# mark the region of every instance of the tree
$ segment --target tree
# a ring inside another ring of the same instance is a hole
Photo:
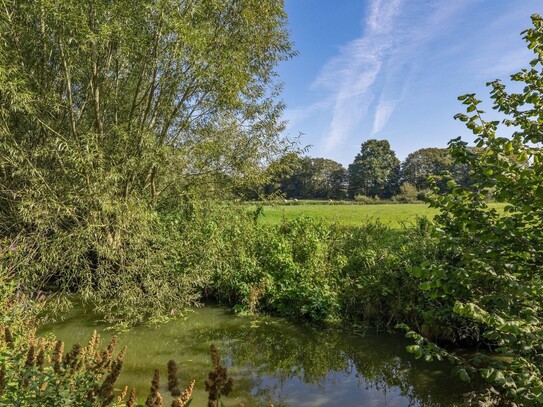
[[[265,188],[265,195],[282,194],[287,197],[294,198],[301,198],[307,195],[310,182],[310,176],[311,167],[310,159],[306,157],[302,157],[294,152],[290,152],[269,165],[267,170],[269,181]]]
[[[327,199],[333,198],[338,199],[344,196],[344,192],[347,185],[346,180],[347,171],[341,164],[331,159],[319,158],[311,158],[311,174],[312,194],[314,198]]]
[[[441,148],[423,148],[409,154],[401,165],[401,178],[403,182],[408,182],[420,190],[429,188],[430,185],[428,179],[429,175],[437,175],[445,171],[450,171],[453,163],[449,151]]]
[[[341,198],[345,195],[346,185],[346,170],[341,164],[329,159],[321,158],[302,157],[294,153],[289,153],[276,162],[271,164],[268,170],[272,174],[271,177],[272,182],[269,184],[266,192],[269,194],[280,192],[291,198],[308,199]]]
[[[398,186],[399,167],[400,163],[387,140],[379,140],[371,139],[361,144],[361,151],[355,158],[353,163],[349,165],[348,171],[349,189],[351,196],[362,194],[368,196],[377,196],[383,198],[389,198],[394,194]]]
[[[262,193],[257,193],[252,196],[253,199],[259,199],[261,195],[270,196],[279,193],[281,193],[284,187],[283,183],[293,176],[294,172],[298,170],[301,164],[300,156],[294,152],[290,152],[273,161],[267,166],[266,171],[267,182],[263,187]]]
[[[348,184],[348,173],[346,169],[341,165],[336,167],[336,169],[332,170],[329,176],[328,180],[329,189],[328,198],[338,199],[342,199],[347,196]]]
[[[279,137],[283,105],[277,102],[276,63],[292,56],[282,1],[260,0],[146,0],[134,2],[55,0],[23,1],[7,0],[0,11],[1,40],[0,45],[0,235],[10,238],[20,257],[9,266],[18,269],[20,279],[34,289],[53,287],[60,290],[75,290],[91,297],[125,285],[118,279],[125,278],[144,292],[168,292],[167,287],[154,287],[146,275],[164,268],[164,257],[158,254],[165,244],[157,233],[156,211],[179,207],[184,201],[179,197],[215,195],[224,190],[224,184],[257,180],[264,164],[284,150]],[[188,282],[171,277],[172,290]],[[161,294],[165,304],[183,303]]]
[[[522,84],[520,93],[509,93],[500,81],[489,82],[494,109],[505,116],[501,121],[486,121],[475,93],[459,97],[468,113],[455,115],[475,134],[477,150],[469,147],[460,138],[450,141],[449,150],[455,162],[469,169],[472,183],[464,186],[450,179],[451,193],[432,196],[431,205],[439,209],[436,233],[441,257],[425,264],[415,272],[424,280],[421,287],[441,303],[439,314],[453,318],[462,325],[463,339],[491,350],[487,352],[477,352],[469,358],[448,353],[417,334],[411,333],[418,343],[408,348],[420,357],[445,356],[457,364],[457,372],[465,381],[477,376],[488,382],[496,391],[485,394],[493,404],[538,406],[543,404],[543,292],[542,288],[543,276],[543,151],[540,146],[543,140],[543,18],[538,15],[532,15],[533,28],[523,32],[528,48],[534,50],[535,58],[530,62],[531,67],[511,76],[512,81]],[[491,188],[497,201],[506,203],[504,214],[488,207],[484,199]],[[512,129],[511,137],[499,137],[500,124]]]
[[[467,185],[473,182],[469,175],[471,171],[466,164],[455,162],[452,158],[449,149],[433,148],[423,148],[409,154],[405,160],[401,163],[401,182],[408,182],[413,185],[419,190],[429,189],[433,181],[438,186],[441,192],[450,192],[450,188],[447,187],[447,180],[452,179],[461,185]],[[481,153],[480,149],[476,147],[471,146],[466,147],[476,153]],[[433,176],[433,180],[429,179]]]

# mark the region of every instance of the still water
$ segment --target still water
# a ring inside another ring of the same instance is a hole
[[[253,318],[236,316],[223,307],[208,307],[188,311],[187,316],[156,327],[137,327],[128,332],[119,334],[118,351],[123,345],[128,347],[122,374],[117,383],[121,387],[127,384],[136,388],[140,402],[144,401],[148,393],[154,369],[161,370],[161,392],[167,407],[171,401],[166,392],[167,374],[166,364],[171,358],[178,363],[182,387],[186,387],[192,379],[197,380],[192,407],[206,406],[207,395],[204,391],[204,381],[212,368],[209,353],[210,344],[216,344],[223,363],[234,380],[234,392],[224,399],[225,406],[268,406],[271,402],[276,406],[308,407],[401,406],[455,406],[461,399],[461,394],[469,390],[466,385],[450,377],[450,366],[444,363],[428,363],[414,360],[404,349],[409,344],[401,335],[370,333],[362,335],[348,335],[337,330],[300,326],[280,318],[264,317]],[[97,316],[75,308],[63,321],[41,327],[40,336],[52,332],[68,346],[78,343],[86,344],[94,330],[101,334],[103,347],[113,334],[105,324],[96,322]]]

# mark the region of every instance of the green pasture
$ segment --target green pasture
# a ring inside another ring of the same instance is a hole
[[[335,205],[323,203],[319,205],[313,204],[305,204],[301,203],[297,205],[286,205],[264,206],[263,211],[263,216],[259,217],[262,224],[278,224],[284,219],[293,219],[303,215],[329,222],[336,222],[347,225],[355,225],[372,221],[379,221],[393,228],[400,228],[404,224],[408,226],[413,224],[416,220],[417,216],[424,216],[432,219],[437,213],[437,210],[421,203],[411,204],[389,204],[367,205]],[[489,206],[499,209],[503,207],[503,204],[489,204]]]

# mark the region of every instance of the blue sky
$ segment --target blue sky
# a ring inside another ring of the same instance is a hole
[[[532,57],[519,33],[530,26],[530,14],[543,12],[543,2],[534,0],[285,0],[291,36],[299,55],[278,67],[284,85],[283,98],[287,106],[284,116],[289,122],[286,133],[291,138],[303,132],[302,145],[313,145],[307,155],[333,159],[346,165],[352,162],[362,142],[370,138],[387,139],[399,158],[403,159],[411,152],[424,147],[445,147],[450,139],[460,136],[467,141],[472,140],[469,132],[453,116],[464,109],[457,99],[460,94],[476,92],[480,99],[488,100],[486,82],[500,78],[507,84],[510,75],[527,66]]]

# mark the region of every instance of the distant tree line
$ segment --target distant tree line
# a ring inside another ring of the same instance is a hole
[[[278,162],[274,163],[267,168],[270,175],[270,181],[265,187],[265,194],[269,195],[277,193],[283,193],[287,198],[308,199],[340,199],[345,197],[345,193],[348,187],[348,176],[347,171],[342,164],[330,159],[320,158],[303,157],[295,153],[291,153],[282,157]]]
[[[355,157],[353,162],[347,168],[332,159],[307,157],[294,153],[287,154],[267,168],[269,179],[264,191],[265,195],[282,194],[287,198],[296,199],[353,199],[357,197],[366,197],[384,199],[392,198],[409,201],[423,198],[431,186],[429,176],[435,176],[435,185],[442,191],[447,190],[447,180],[452,180],[461,185],[467,185],[471,183],[466,166],[454,163],[447,148],[423,148],[409,154],[403,162],[398,159],[387,140],[370,139],[362,143],[360,152]]]

